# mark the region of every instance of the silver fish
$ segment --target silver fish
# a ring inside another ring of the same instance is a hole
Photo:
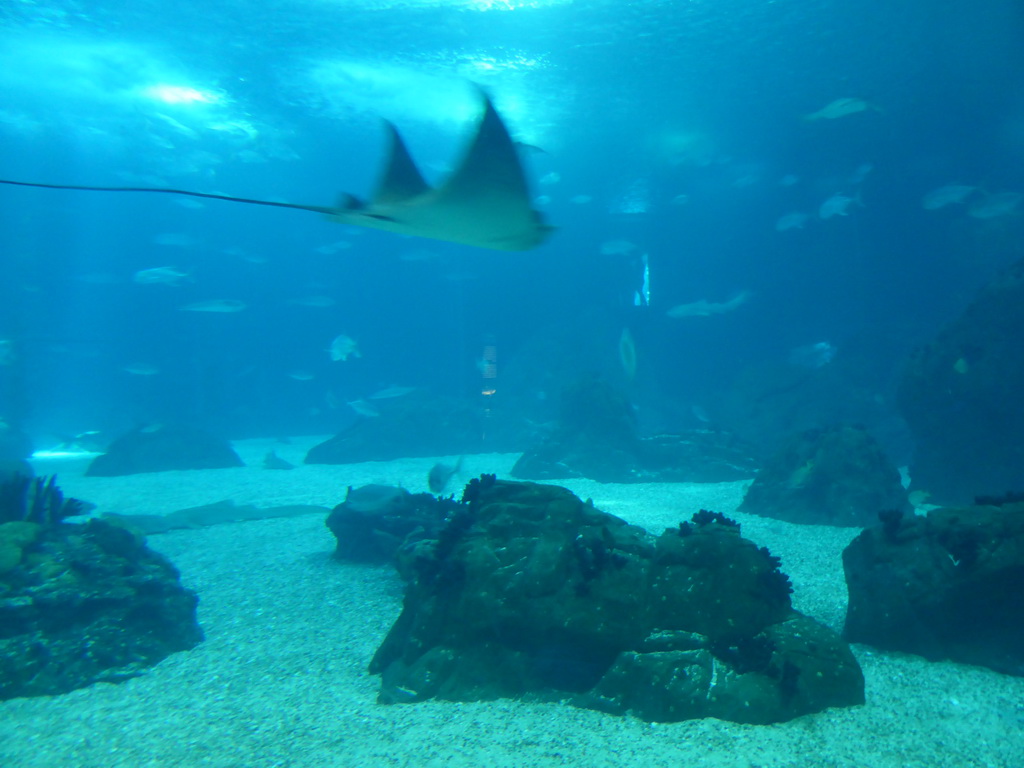
[[[748,300],[751,295],[749,291],[743,290],[727,302],[710,302],[704,299],[686,304],[676,305],[666,312],[667,316],[672,318],[701,317],[730,312],[736,309]]]
[[[161,284],[173,287],[178,287],[183,280],[190,280],[190,274],[180,271],[173,267],[158,267],[140,270],[134,273],[133,280],[135,283],[147,285],[154,284]]]
[[[379,411],[370,403],[367,401],[359,398],[358,400],[348,401],[347,405],[360,416],[371,418],[376,417],[380,415]]]
[[[428,474],[428,486],[431,492],[435,494],[439,494],[443,493],[454,476],[460,472],[462,467],[463,457],[459,457],[454,465],[450,465],[440,462],[436,463],[430,470]]]
[[[855,202],[860,203],[860,199],[837,193],[823,202],[819,208],[819,216],[823,221],[834,216],[844,216],[848,215],[848,209]]]
[[[783,232],[793,229],[802,229],[809,217],[808,214],[801,212],[792,212],[782,216],[776,221],[775,230],[779,232]]]
[[[361,356],[357,342],[347,335],[341,334],[333,339],[328,351],[331,360],[344,362],[350,357],[360,358]]]

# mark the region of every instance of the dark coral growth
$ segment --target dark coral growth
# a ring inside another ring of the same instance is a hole
[[[0,483],[0,523],[18,521],[35,523],[46,526],[58,524],[68,517],[84,514],[87,506],[77,499],[65,498],[56,484],[56,476],[32,478],[21,474],[14,475]]]
[[[716,524],[734,528],[737,534],[740,530],[740,524],[720,513],[715,512],[708,510],[702,509],[693,515],[690,522],[680,522],[678,529],[679,536],[684,537],[691,535],[698,527],[703,527],[710,524]]]
[[[768,594],[773,595],[779,598],[787,598],[793,591],[792,583],[786,574],[777,569],[759,573],[758,578],[759,582]]]
[[[702,509],[692,516],[692,522],[699,526],[704,526],[710,524],[717,524],[734,527],[738,533],[740,529],[740,524],[720,513],[708,510]]]
[[[496,482],[496,475],[484,473],[478,478],[473,478],[466,486],[463,493],[462,502],[471,505],[479,501],[480,496],[482,492],[494,486]]]
[[[578,596],[584,596],[589,594],[589,582],[596,578],[607,568],[624,568],[628,561],[625,556],[613,550],[614,540],[607,528],[601,528],[601,536],[595,535],[584,536],[582,533],[572,540],[572,547],[578,563],[582,580],[575,587]]]

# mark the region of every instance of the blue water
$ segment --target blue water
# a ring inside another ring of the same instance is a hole
[[[933,337],[999,269],[1019,257],[1024,228],[1020,211],[978,220],[961,204],[925,211],[922,195],[950,182],[978,186],[981,194],[1024,189],[1024,12],[1017,2],[835,2],[723,0],[712,2],[210,2],[6,2],[0,12],[0,178],[61,184],[168,187],[314,205],[332,205],[341,191],[368,195],[383,157],[382,117],[398,125],[428,178],[444,177],[480,112],[470,81],[487,88],[516,139],[540,149],[524,152],[534,196],[558,233],[530,253],[503,253],[343,227],[309,213],[206,201],[199,208],[163,195],[68,192],[0,187],[0,336],[13,351],[0,368],[0,416],[42,436],[96,429],[113,433],[144,423],[191,420],[235,437],[335,431],[356,416],[344,404],[394,384],[460,397],[480,390],[479,358],[486,340],[496,340],[500,372],[518,370],[519,402],[550,403],[549,390],[573,371],[616,369],[619,332],[629,326],[637,342],[636,403],[665,414],[705,405],[751,367],[786,363],[795,347],[822,342],[872,352],[881,383],[894,378],[907,351]],[[696,301],[723,302],[742,291],[752,298],[730,314],[671,320],[668,308]],[[541,376],[523,358],[540,337],[561,339],[559,375]],[[177,287],[133,283],[136,271],[168,265],[189,273],[191,280]],[[870,108],[837,119],[802,119],[839,98],[862,98]],[[248,308],[233,314],[178,311],[187,303],[223,298],[242,300]],[[338,333],[357,339],[362,358],[332,363],[326,351]],[[818,207],[835,193],[859,197],[847,216],[819,219]],[[651,306],[634,307],[643,253],[649,254]],[[793,210],[810,214],[804,228],[778,233],[774,222]],[[603,242],[633,242],[630,255],[601,255]],[[316,295],[334,299],[328,308],[293,303]],[[141,364],[158,371],[150,376],[124,371]]]

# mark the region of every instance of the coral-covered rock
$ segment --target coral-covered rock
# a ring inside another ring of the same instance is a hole
[[[392,560],[399,547],[413,534],[420,538],[434,538],[451,512],[460,505],[452,499],[440,499],[426,493],[412,494],[402,488],[375,484],[349,489],[345,501],[334,507],[325,523],[337,539],[335,558],[348,561],[385,563]]]
[[[578,705],[660,721],[712,716],[757,723],[780,721],[827,707],[863,703],[863,677],[854,657],[837,635],[791,609],[789,580],[779,571],[779,560],[739,535],[739,525],[718,514],[701,511],[690,521],[657,537],[581,501],[565,488],[482,478],[467,485],[463,504],[434,538],[407,543],[398,554],[408,584],[403,610],[369,667],[382,676],[381,701],[386,703],[428,699],[471,700],[528,694],[559,699],[570,697]]]
[[[997,506],[981,505],[971,507],[934,509],[925,517],[886,512],[881,515],[882,524],[863,531],[842,553],[849,593],[849,605],[844,633],[847,640],[917,654],[933,660],[947,659],[985,666],[1009,674],[1024,676],[1024,501]]]
[[[898,405],[917,441],[910,471],[913,486],[927,491],[941,504],[968,504],[975,495],[1024,488],[1024,410],[1021,406],[1021,394],[1024,390],[1024,357],[1021,353],[1021,340],[1024,336],[1024,260],[1016,263],[982,289],[963,315],[944,329],[936,339],[911,357],[898,390]]]
[[[223,468],[243,466],[243,462],[228,442],[202,430],[185,427],[161,425],[155,428],[146,428],[135,430],[115,440],[108,448],[106,453],[95,458],[86,471],[88,476],[118,476],[131,474],[175,470]]]
[[[910,506],[897,469],[890,463],[877,443],[864,429],[852,426],[837,426],[808,430],[790,438],[760,471],[748,490],[740,508],[744,512],[799,523],[859,527],[870,525],[877,521],[877,513],[883,509],[909,510]]]
[[[127,531],[96,519],[84,524],[14,521],[0,524],[0,699],[60,693],[101,681],[115,682],[137,675],[175,651],[190,649],[203,639],[196,618],[197,595],[180,585],[178,572],[169,562]]]

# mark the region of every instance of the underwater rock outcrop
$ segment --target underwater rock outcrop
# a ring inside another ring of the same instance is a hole
[[[708,430],[692,430],[683,434],[642,437],[637,434],[633,409],[625,395],[598,377],[586,377],[565,388],[562,394],[559,422],[553,433],[539,444],[523,453],[510,472],[514,477],[530,480],[546,480],[585,477],[602,482],[634,483],[639,482],[722,482],[748,478],[755,472],[756,464],[732,436]]]
[[[835,426],[827,428],[807,430],[790,438],[759,472],[748,490],[740,507],[741,511],[796,523],[859,527],[875,524],[879,510],[890,509],[909,511],[910,505],[898,471],[888,460],[875,440],[863,428],[852,426]]]
[[[140,674],[173,652],[190,649],[204,638],[196,620],[197,595],[180,585],[178,572],[169,562],[127,531],[96,519],[77,525],[62,520],[80,510],[81,503],[62,497],[52,480],[26,480],[13,494],[5,484],[0,502],[0,699],[62,693],[100,681],[115,682]]]
[[[436,397],[423,393],[414,393],[400,398],[371,401],[379,413],[373,417],[361,418],[333,437],[311,448],[304,459],[305,464],[346,464],[370,461],[383,461],[401,458],[511,451],[521,450],[522,446],[530,442],[529,430],[523,419],[502,413],[499,408],[487,409],[478,401]]]
[[[410,542],[398,552],[399,568],[407,582],[403,610],[373,658],[369,671],[382,676],[380,702],[393,703],[430,699],[477,700],[531,695],[658,722],[713,717],[754,724],[781,721],[829,707],[855,705],[864,702],[864,677],[849,649],[835,633],[791,608],[789,579],[779,569],[779,560],[740,535],[739,525],[716,513],[701,511],[690,521],[656,536],[598,509],[561,487],[498,480],[487,474],[467,485],[461,504],[435,538]]]
[[[380,563],[390,562],[402,544],[415,534],[416,538],[435,538],[450,514],[462,506],[452,499],[438,498],[426,493],[412,494],[403,488],[380,485],[368,485],[357,488],[349,487],[345,501],[335,507],[327,518],[326,524],[337,539],[335,557],[346,561]]]
[[[919,655],[932,660],[951,660],[984,666],[1008,674],[1024,676],[1024,532],[1024,501],[1010,501],[1005,504],[933,509],[926,516],[904,515],[890,510],[880,514],[881,523],[860,533],[842,553],[849,594],[849,604],[844,632],[846,640]]]
[[[202,430],[188,427],[161,425],[155,428],[144,428],[135,430],[114,440],[105,453],[95,458],[85,473],[90,476],[113,476],[174,470],[223,468],[243,466],[243,462],[228,442]]]
[[[1021,353],[1021,340],[1024,336],[1024,260],[1018,261],[984,287],[960,318],[949,324],[935,340],[909,358],[898,393],[898,405],[917,442],[910,468],[912,487],[928,491],[937,504],[967,504],[976,494],[997,493],[1024,487],[1024,410],[1021,406],[1021,394],[1024,390],[1024,357]]]

